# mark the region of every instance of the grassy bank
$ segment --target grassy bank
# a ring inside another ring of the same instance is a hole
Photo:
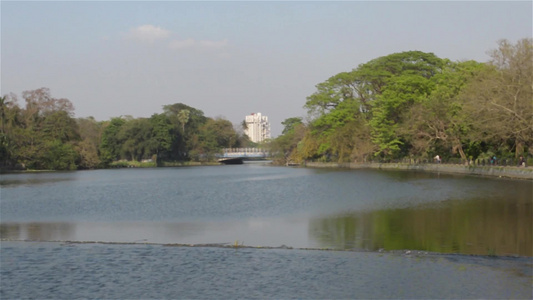
[[[498,177],[504,178],[523,179],[533,180],[533,168],[529,167],[494,166],[476,166],[466,165],[444,164],[417,164],[395,163],[332,163],[308,162],[304,164],[305,167],[320,168],[339,168],[360,169],[411,170],[431,172],[436,172],[454,174],[461,174]]]

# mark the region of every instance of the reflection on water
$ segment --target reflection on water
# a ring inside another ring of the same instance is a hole
[[[60,173],[55,174],[45,174],[49,177],[43,177],[46,175],[43,173],[37,173],[35,174],[24,174],[27,176],[20,176],[12,178],[6,178],[6,175],[0,176],[0,187],[6,188],[11,187],[28,186],[48,184],[51,184],[63,181],[69,181],[75,179],[67,173],[63,173],[63,177]]]
[[[47,241],[54,240],[71,240],[75,233],[75,225],[67,223],[47,223],[43,224],[39,223],[28,223],[18,224],[0,224],[0,237],[6,239]]]
[[[451,201],[449,206],[411,208],[407,209],[395,209],[361,212],[337,216],[315,218],[310,221],[309,232],[322,246],[343,249],[350,249],[375,251],[380,249],[393,250],[413,249],[432,252],[489,255],[510,255],[533,256],[533,246],[532,241],[533,233],[532,212],[531,203],[503,205],[496,203],[492,205],[479,205],[484,201],[472,200],[468,201]]]
[[[203,223],[179,223],[175,224],[157,223],[83,223],[10,223],[0,225],[0,237],[4,239],[13,240],[52,241],[87,241],[120,242],[129,243],[133,242],[172,243],[185,237],[193,237],[198,235],[207,228]]]
[[[318,246],[308,240],[308,219],[304,218],[291,220],[281,219],[262,219],[257,218],[243,221],[193,222],[168,223],[164,222],[105,222],[91,223],[87,222],[71,223],[12,223],[0,224],[0,238],[8,240],[53,241],[73,241],[114,242],[125,243],[140,242],[164,244],[232,244],[236,241],[247,246],[261,246],[278,247],[283,245],[302,248]]]
[[[366,170],[322,170],[245,165],[235,167],[218,167],[106,170],[76,172],[3,175],[0,181],[0,239],[52,241],[56,240],[170,243],[196,244],[241,242],[250,246],[290,246],[298,248],[331,248],[369,251],[406,249],[450,253],[533,256],[533,209],[532,204],[533,186],[530,182],[425,173]]]

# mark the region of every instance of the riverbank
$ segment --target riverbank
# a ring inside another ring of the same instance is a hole
[[[159,166],[154,162],[125,161],[117,161],[110,164],[109,167],[104,168],[86,169],[69,170],[37,169],[9,168],[0,168],[0,174],[19,173],[37,173],[58,172],[73,171],[96,170],[116,169],[127,168],[150,168],[173,167],[181,167],[204,166],[213,166],[224,165],[219,162],[206,162],[184,161],[164,161],[159,164]]]
[[[313,168],[337,168],[360,169],[372,169],[395,170],[411,170],[429,172],[456,174],[464,174],[468,175],[487,176],[502,178],[520,179],[533,180],[533,168],[529,167],[491,166],[477,166],[465,165],[443,164],[417,164],[395,163],[334,163],[312,162],[307,162],[302,166]]]

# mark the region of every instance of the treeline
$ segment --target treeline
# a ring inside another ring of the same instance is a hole
[[[0,98],[0,168],[7,169],[65,170],[104,168],[109,167],[121,160],[133,162],[149,161],[155,166],[164,163],[194,161],[204,162],[213,160],[219,148],[249,146],[250,142],[246,136],[234,128],[231,122],[222,118],[207,118],[202,111],[181,103],[164,106],[162,114],[154,114],[149,118],[117,117],[107,121],[97,121],[93,118],[74,118],[74,107],[68,99],[53,98],[48,87],[21,93],[25,104],[22,108],[19,104],[16,95],[12,94]]]
[[[276,160],[280,163],[297,163],[305,160],[347,162],[390,161],[407,158],[430,159],[437,155],[445,159],[456,158],[465,161],[496,156],[500,158],[515,158],[533,154],[533,53],[532,39],[521,39],[515,45],[505,40],[498,42],[498,48],[490,52],[491,60],[486,63],[471,61],[455,62],[437,57],[433,54],[416,51],[397,53],[374,59],[361,65],[349,72],[342,72],[317,85],[314,93],[308,97],[305,106],[309,113],[308,119],[290,118],[281,123],[285,126],[284,133],[271,142],[271,152],[277,154]]]

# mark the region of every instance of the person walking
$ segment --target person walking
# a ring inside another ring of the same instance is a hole
[[[522,167],[521,166],[525,167],[526,165],[526,164],[525,160],[523,156],[520,156],[518,167]]]

